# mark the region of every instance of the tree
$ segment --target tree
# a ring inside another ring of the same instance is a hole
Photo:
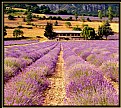
[[[94,28],[88,27],[90,26],[85,26],[81,33],[81,34],[84,38],[85,40],[88,39],[95,39],[95,32]]]
[[[75,13],[75,18],[77,22],[78,15],[79,14]]]
[[[56,26],[58,26],[58,22],[57,21],[53,24]]]
[[[62,19],[59,15],[57,19],[59,20],[63,20]]]
[[[73,27],[73,30],[77,31],[81,31],[81,27],[80,29],[78,26],[77,24],[76,27]]]
[[[17,39],[18,36],[23,36],[23,34],[24,34],[22,30],[18,29],[15,29],[13,32],[13,37],[14,35]]]
[[[26,22],[25,16],[23,19],[23,22]]]
[[[32,20],[32,12],[28,12],[27,15],[27,22],[31,22]]]
[[[110,7],[109,5],[107,13],[108,14],[108,18],[111,22],[113,18],[113,13],[111,5]]]
[[[45,31],[44,36],[48,38],[49,39],[54,39],[56,35],[56,34],[57,33],[53,32],[53,28],[52,23],[48,23],[47,21],[47,24],[45,28]]]
[[[43,16],[43,20],[47,19],[46,18],[46,16]]]
[[[12,13],[14,13],[14,11],[11,6],[10,8],[5,10],[6,15],[7,14]]]
[[[7,35],[7,31],[6,30],[4,26],[4,28],[3,35],[6,36]]]
[[[70,17],[66,20],[71,21],[72,21],[72,17]]]
[[[14,20],[14,16],[10,15],[8,17],[9,20]]]
[[[65,22],[65,25],[68,27],[72,26],[71,25],[71,23],[69,22]]]
[[[88,16],[87,21],[91,22],[90,18]]]
[[[104,24],[98,27],[98,35],[100,38],[104,38],[102,37],[105,36],[107,41],[107,37],[110,35],[113,35],[114,33],[111,28],[109,23],[107,22],[109,21],[106,21],[102,23]]]
[[[103,15],[102,13],[102,10],[98,10],[98,16],[101,20]]]
[[[81,21],[84,22],[85,20],[84,16],[82,14],[81,19]]]
[[[68,14],[67,10],[59,10],[58,9],[57,14],[67,15]]]

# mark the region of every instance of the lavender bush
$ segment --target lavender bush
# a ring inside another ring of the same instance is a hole
[[[38,59],[45,55],[46,54],[51,50],[54,48],[55,48],[56,45],[55,44],[51,46],[43,49],[38,50],[33,52],[25,53],[20,52],[20,51],[17,53],[16,54],[14,53],[15,55],[19,54],[19,57],[17,58],[16,59],[14,55],[14,57],[9,57],[9,56],[5,58],[4,67],[4,79],[5,83],[7,81],[12,77],[16,75],[25,68],[29,65],[30,65]]]
[[[49,85],[49,83],[46,78],[47,75],[51,75],[55,72],[54,71],[58,57],[58,55],[60,51],[60,44],[59,44],[51,51],[49,51],[49,53],[45,55],[36,61],[36,62],[29,66],[24,70],[26,72],[23,72],[17,76],[13,77],[9,82],[5,84],[4,89],[4,104],[6,105],[10,105],[15,106],[15,105],[19,106],[20,105],[25,106],[38,105],[42,105],[44,101],[44,90],[46,90]]]
[[[66,94],[67,100],[65,97],[65,104],[68,105],[102,105],[106,106],[111,105],[119,105],[118,93],[117,93],[112,84],[105,79],[103,75],[104,75],[101,69],[92,64],[91,64],[87,61],[84,60],[83,55],[82,57],[75,54],[73,49],[72,51],[69,47],[72,46],[74,48],[73,44],[69,45],[69,43],[62,43],[63,47],[63,53],[64,63],[65,76]],[[109,54],[111,53],[109,52],[97,52],[99,53],[90,52],[93,50],[90,50],[89,53],[92,53],[92,55],[97,54],[108,57],[106,56]],[[77,58],[78,60],[78,61],[76,60]],[[86,50],[88,51],[88,49]],[[102,66],[103,68],[103,65]]]
[[[119,80],[119,62],[115,60],[109,60],[105,62],[100,66],[100,68],[104,74],[107,78],[111,78],[113,81],[118,82]]]

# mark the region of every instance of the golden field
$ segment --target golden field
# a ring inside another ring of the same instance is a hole
[[[31,25],[26,25],[26,22],[23,22],[23,18],[15,18],[15,20],[8,20],[8,19],[6,16],[4,19],[4,26],[14,27],[18,27],[16,26],[21,25],[25,27],[33,27],[33,29],[22,28],[21,30],[23,30],[24,34],[24,36],[30,37],[43,36],[44,38],[44,31],[45,29],[40,27],[36,27]],[[79,21],[70,21],[72,26],[70,28],[66,27],[65,22],[68,22],[66,21],[62,21],[58,20],[58,25],[60,26],[53,26],[53,30],[72,30],[72,27],[76,27],[74,26],[78,25],[78,27],[82,28],[82,24],[83,22]],[[34,20],[30,23],[32,23],[36,25],[46,25],[47,22],[50,22],[50,20],[39,20],[35,18],[32,19]],[[85,23],[83,24],[87,24],[91,27],[95,28],[96,32],[98,28],[98,26],[102,24],[101,22],[84,22]],[[119,23],[110,23],[111,25],[112,30],[115,32],[119,33]],[[5,37],[13,37],[13,30],[15,29],[6,29],[7,31],[7,36]],[[57,20],[51,20],[52,24],[53,23]]]

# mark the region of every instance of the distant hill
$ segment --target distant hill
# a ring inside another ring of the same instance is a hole
[[[102,10],[103,12],[104,17],[109,6],[111,6],[113,10],[113,16],[115,17],[119,16],[119,4],[76,4],[78,3],[74,4],[41,4],[31,3],[25,4],[21,3],[23,4],[17,3],[18,4],[11,3],[3,5],[6,7],[22,8],[30,10],[34,13],[47,14],[64,14],[62,15],[73,14],[78,13],[78,15],[91,16],[97,16],[98,14],[98,10]]]
[[[97,11],[99,10],[103,10],[104,13],[106,12],[104,10],[107,10],[109,6],[113,6],[112,7],[114,14],[114,16],[119,16],[119,4],[38,4],[38,6],[40,6],[44,5],[49,7],[52,11],[57,12],[59,10],[67,10],[68,13],[72,13],[76,12],[81,15],[81,14],[86,15],[92,15],[90,14],[95,15],[97,16]]]

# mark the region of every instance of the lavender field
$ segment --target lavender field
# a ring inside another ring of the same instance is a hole
[[[28,45],[22,46],[20,41],[20,45],[14,46],[12,42],[5,43],[5,45],[13,45],[10,47],[5,47],[4,50],[4,106],[31,106],[35,105],[37,106],[62,105],[89,106],[95,105],[98,106],[119,106],[119,40],[83,40],[81,41],[68,41],[56,42],[52,41],[44,42],[38,42],[35,44],[30,44],[34,41],[30,41]],[[22,44],[26,44],[26,42],[22,42]],[[46,94],[50,97],[48,99]],[[56,81],[57,85],[53,82]],[[61,59],[64,62],[60,62]],[[52,100],[54,104],[51,104]]]
[[[15,45],[27,44],[36,43],[39,41],[37,40],[17,40],[19,41],[15,40],[10,40],[12,41],[4,41],[4,46]]]

